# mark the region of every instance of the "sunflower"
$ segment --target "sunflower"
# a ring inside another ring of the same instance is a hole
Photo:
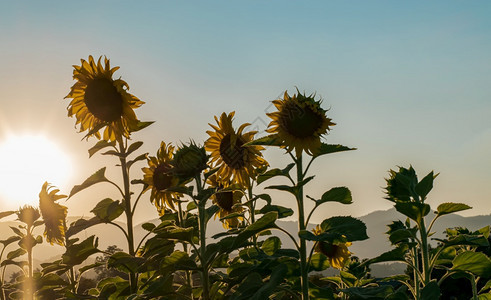
[[[80,132],[88,131],[87,138],[93,135],[100,139],[100,130],[105,127],[103,135],[103,139],[109,141],[114,141],[123,137],[129,137],[132,130],[136,130],[139,122],[133,110],[145,103],[128,92],[129,88],[128,84],[124,81],[120,79],[113,79],[112,75],[119,67],[110,68],[109,59],[104,58],[104,66],[101,62],[101,58],[95,63],[93,57],[89,56],[88,62],[81,58],[81,66],[74,66],[73,77],[77,81],[71,88],[71,92],[64,98],[73,98],[68,107],[68,116],[77,116],[76,125],[80,124]]]
[[[342,269],[352,253],[348,249],[349,246],[351,246],[351,242],[339,243],[332,243],[325,241],[318,241],[314,249],[315,252],[324,254],[328,259],[331,266],[338,269]],[[319,225],[313,230],[314,234],[318,235],[323,232],[320,226]]]
[[[236,228],[243,219],[241,216],[237,216],[223,219],[229,215],[235,213],[240,213],[244,211],[241,205],[240,205],[243,192],[239,190],[222,190],[226,187],[229,186],[229,182],[225,183],[218,178],[215,173],[208,178],[207,183],[211,186],[216,188],[216,192],[211,197],[213,201],[220,209],[216,215],[215,213],[215,220],[217,216],[222,222],[224,228],[228,229],[232,228]]]
[[[181,182],[183,182],[193,178],[199,175],[204,170],[208,168],[207,164],[209,157],[206,152],[203,146],[196,145],[192,140],[188,145],[182,145],[176,150],[175,154],[171,163],[173,167],[173,174],[180,179]]]
[[[172,171],[173,167],[171,164],[174,153],[174,148],[171,144],[166,145],[165,142],[161,142],[161,146],[157,152],[157,157],[148,157],[148,167],[141,169],[144,173],[144,177],[143,181],[151,188],[151,196],[150,200],[154,203],[160,215],[164,215],[165,209],[170,209],[175,210],[174,201],[183,195],[179,193],[165,190],[179,185],[179,179],[173,175]]]
[[[59,190],[55,188],[55,189],[46,182],[45,182],[42,187],[39,197],[40,204],[39,206],[45,225],[44,235],[47,241],[51,244],[55,243],[60,245],[64,244],[66,228],[67,207],[56,203],[57,200],[68,197],[65,195],[58,195]]]
[[[232,123],[235,111],[228,114],[222,113],[219,120],[215,115],[215,120],[218,126],[208,124],[216,131],[206,131],[210,137],[204,142],[205,150],[211,152],[211,159],[210,163],[214,167],[218,167],[217,176],[223,180],[238,184],[244,187],[249,186],[249,179],[253,178],[257,175],[256,169],[265,167],[267,163],[262,156],[261,150],[265,149],[261,146],[243,146],[248,142],[252,141],[256,131],[243,132],[245,128],[251,124],[247,123],[243,124],[235,132]]]
[[[335,125],[330,118],[326,116],[326,111],[320,107],[321,101],[315,101],[315,95],[302,95],[297,88],[297,93],[290,97],[286,90],[283,99],[277,99],[272,102],[278,110],[267,114],[272,120],[266,131],[270,133],[274,133],[281,143],[283,148],[290,152],[294,149],[298,158],[304,150],[308,155],[314,155],[321,146],[320,136],[326,134],[330,127]]]
[[[29,227],[33,226],[35,221],[39,219],[40,215],[39,210],[29,205],[26,205],[22,207],[17,211],[18,220],[24,223]]]

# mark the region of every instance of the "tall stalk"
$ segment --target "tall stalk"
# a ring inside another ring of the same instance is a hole
[[[206,262],[205,256],[206,252],[206,221],[205,219],[206,215],[205,206],[206,202],[205,199],[200,199],[198,202],[198,213],[199,223],[200,245],[200,256],[202,271],[201,269],[202,274],[201,278],[203,290],[202,291],[202,299],[206,300],[210,300],[209,289],[209,281],[208,266]],[[201,193],[202,189],[200,174],[195,177],[196,182],[198,195]]]
[[[309,293],[308,271],[307,260],[306,251],[307,253],[306,244],[306,240],[300,236],[300,261],[301,277],[301,281],[302,299],[305,300],[309,299]],[[297,194],[297,201],[299,217],[298,224],[300,232],[306,229],[305,219],[304,214],[303,191],[303,186],[299,186]],[[302,162],[302,157],[301,155],[295,160],[297,171],[297,185],[302,182],[304,178]]]
[[[127,224],[127,234],[128,250],[130,255],[133,256],[135,255],[134,243],[133,222],[133,213],[131,203],[130,183],[129,172],[126,160],[126,148],[122,140],[118,140],[120,156],[120,160],[122,172],[124,188],[124,211],[126,216]],[[132,293],[136,292],[137,286],[137,275],[130,271],[129,277],[131,294]]]

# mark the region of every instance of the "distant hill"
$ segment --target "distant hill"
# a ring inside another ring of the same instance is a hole
[[[360,258],[372,258],[379,255],[384,252],[391,249],[386,233],[388,224],[395,220],[399,220],[403,221],[406,219],[394,209],[390,209],[385,211],[376,211],[359,218],[367,225],[367,232],[369,239],[364,241],[356,242],[350,247],[350,251]],[[434,237],[440,238],[444,236],[443,232],[445,228],[460,226],[475,230],[491,224],[491,214],[478,216],[466,217],[454,214],[441,217],[434,227],[435,234]],[[105,249],[111,245],[116,245],[121,248],[127,249],[127,243],[124,236],[120,230],[114,226],[106,224],[101,224],[92,227],[78,234],[78,236],[81,240],[95,234],[98,238],[99,244],[99,249]],[[58,259],[65,249],[58,245],[51,245],[46,242],[34,248],[34,257],[37,267],[42,262]],[[20,222],[10,221],[2,221],[0,224],[0,241],[12,235],[12,231],[8,226],[17,226]],[[398,273],[402,266],[394,266],[386,267],[374,266],[372,270],[373,275],[378,276],[383,272]],[[288,221],[278,220],[277,224],[294,235],[298,230],[296,221]],[[224,230],[220,222],[212,219],[209,224],[208,229],[208,236],[211,236]],[[293,244],[289,238],[284,234],[278,231],[272,233],[282,238],[283,248],[294,248]],[[138,240],[144,237],[145,233],[140,224],[135,227],[135,238]],[[78,219],[77,217],[69,217],[67,221],[70,223]],[[15,246],[10,246],[6,253],[10,250],[15,249]],[[158,219],[149,221],[153,223],[158,223]],[[41,227],[40,230],[35,234],[42,234]],[[125,227],[125,223],[118,223],[123,227]],[[312,229],[315,225],[311,225],[308,229]],[[394,271],[390,271],[391,267]]]

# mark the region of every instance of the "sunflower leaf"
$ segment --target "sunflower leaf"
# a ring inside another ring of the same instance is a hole
[[[475,275],[485,278],[491,277],[491,259],[481,252],[466,251],[458,255],[454,258],[453,263],[452,270],[468,272],[472,273]]]
[[[275,211],[270,211],[265,214],[255,222],[248,226],[236,237],[232,248],[236,249],[235,248],[240,245],[251,237],[260,232],[264,230],[274,228],[276,227],[275,222],[278,218],[278,213]]]
[[[329,144],[321,143],[321,146],[317,153],[312,157],[315,158],[316,158],[322,155],[324,155],[339,152],[347,151],[351,150],[355,150],[358,148],[349,148],[349,147],[337,144]]]
[[[338,202],[344,204],[351,204],[352,202],[352,196],[350,190],[346,187],[335,187],[326,192],[322,195],[321,199],[316,201],[316,205],[318,206],[326,202]]]
[[[138,156],[132,160],[128,161],[127,164],[128,169],[132,167],[131,166],[135,163],[139,161],[146,160],[148,153],[143,153],[145,154],[142,154]]]
[[[423,178],[420,182],[416,184],[415,189],[416,193],[422,198],[420,199],[425,199],[428,193],[432,190],[433,186],[433,182],[434,180],[439,174],[434,175],[433,171],[432,171]]]
[[[98,141],[93,147],[88,150],[89,155],[89,159],[91,157],[100,150],[110,146],[115,146],[115,142],[109,142],[105,140],[100,140],[102,141]]]
[[[20,240],[22,238],[19,236],[12,236],[10,237],[5,240],[1,240],[0,243],[2,243],[4,246],[5,247],[12,243]]]
[[[395,207],[397,211],[403,214],[413,220],[418,224],[420,224],[424,216],[426,216],[430,211],[431,210],[429,205],[424,203],[419,202],[405,201],[396,201]]]
[[[23,255],[28,252],[24,249],[20,248],[17,249],[12,251],[7,254],[7,259],[11,260],[19,257]]]
[[[256,180],[258,185],[267,180],[277,176],[284,176],[288,177],[289,176],[289,172],[295,165],[295,163],[292,163],[288,165],[283,169],[276,168],[272,169],[271,169],[259,175]]]
[[[270,204],[263,206],[259,211],[259,213],[264,214],[265,214],[272,211],[276,211],[278,214],[278,218],[284,218],[293,215],[293,213],[294,213],[292,209],[286,207],[275,205],[268,205]]]
[[[358,219],[354,218],[350,216],[335,216],[325,220],[321,223],[321,227],[323,232],[330,233],[334,233],[341,234],[346,237],[347,241],[356,241],[368,239],[366,231],[367,230],[366,226],[364,222]]]
[[[382,262],[399,261],[405,261],[405,256],[409,248],[410,247],[406,244],[401,244],[401,245],[389,251],[383,253],[377,257],[373,258],[362,263],[362,265]]]
[[[253,146],[257,145],[266,146],[281,146],[282,144],[281,139],[278,138],[277,134],[271,134],[266,136],[249,142],[244,144],[243,146]]]
[[[93,235],[78,244],[69,244],[66,248],[66,252],[62,256],[62,263],[69,266],[73,266],[78,265],[84,262],[88,257],[101,251],[97,249],[98,245],[98,239]]]
[[[67,199],[71,198],[72,196],[81,191],[97,183],[104,182],[109,182],[109,180],[105,177],[105,173],[106,167],[103,167],[97,171],[85,180],[82,184],[78,185],[75,185],[72,189]]]
[[[131,144],[128,148],[125,154],[126,154],[126,158],[128,156],[135,151],[140,148],[143,144],[143,142],[142,141],[138,141],[136,142]]]
[[[138,123],[130,129],[132,133],[133,132],[136,132],[141,130],[149,126],[155,122],[153,121],[149,121],[141,122],[143,121],[138,121]]]
[[[469,209],[473,208],[463,203],[442,203],[437,207],[437,211],[434,213],[437,213],[438,216],[440,216],[452,213]]]
[[[0,219],[6,217],[15,213],[15,211],[7,211],[3,212],[0,212]]]
[[[113,200],[109,198],[102,199],[91,211],[96,217],[100,218],[103,222],[108,223],[119,217],[124,211],[122,204],[118,201]]]

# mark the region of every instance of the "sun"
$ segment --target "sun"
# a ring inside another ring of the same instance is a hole
[[[14,210],[19,208],[19,206],[27,204],[39,206],[39,193],[44,182],[48,182],[59,187],[63,186],[69,181],[72,171],[72,164],[69,155],[65,152],[53,141],[42,135],[28,134],[10,135],[5,138],[0,138],[0,210]]]

